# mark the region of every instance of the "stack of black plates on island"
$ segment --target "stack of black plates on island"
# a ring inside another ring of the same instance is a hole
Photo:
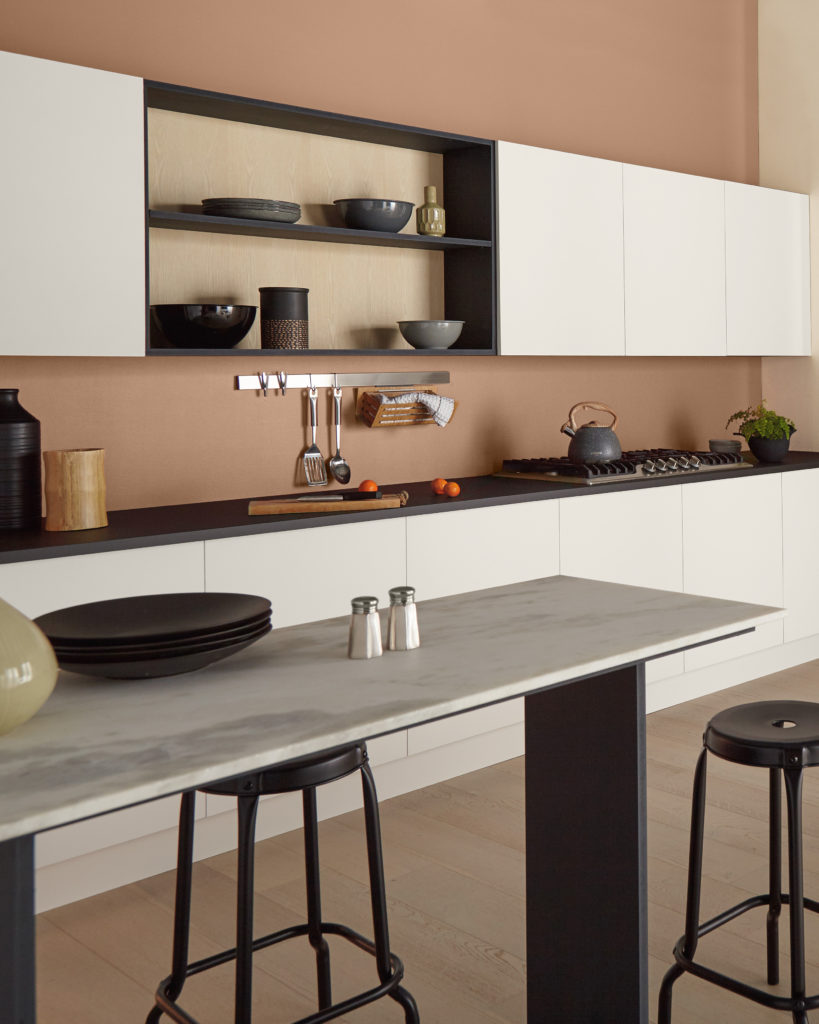
[[[229,593],[183,593],[131,597],[78,605],[48,613],[34,620],[51,642],[61,668],[78,673],[114,678],[145,678],[185,673],[234,654],[258,640],[271,630],[271,606],[269,600],[258,596]]]
[[[210,198],[202,200],[203,213],[210,215],[224,216],[240,218],[259,219],[290,223],[295,223],[301,217],[301,208],[299,204],[284,201],[250,198]]]

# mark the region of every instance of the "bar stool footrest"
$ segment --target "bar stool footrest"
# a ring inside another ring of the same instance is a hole
[[[350,1012],[391,993],[403,979],[404,967],[399,957],[390,952],[391,974],[377,986],[298,1020],[294,1024],[320,1024]],[[160,982],[155,995],[156,1005],[177,1024],[201,1024],[196,1020],[165,993],[173,977],[169,975]],[[374,942],[348,926],[331,922],[322,922],[321,929],[322,935],[337,935],[373,956],[377,956]],[[292,938],[309,936],[307,923],[289,927],[253,940],[252,953]],[[187,978],[236,959],[236,947],[196,961],[188,965],[185,976]]]
[[[769,1008],[792,1013],[819,1008],[819,994],[805,997],[797,1001],[790,997],[775,995],[698,963],[684,953],[686,935],[678,939],[673,951],[676,962],[682,970]],[[715,916],[697,927],[698,939],[752,909],[770,905],[771,900],[769,894],[762,894],[747,899]],[[807,909],[819,914],[819,901],[805,897],[802,904]],[[780,900],[783,905],[790,905],[790,894],[783,893]]]

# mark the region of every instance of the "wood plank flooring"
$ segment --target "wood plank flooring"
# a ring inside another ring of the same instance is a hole
[[[392,944],[406,966],[406,984],[418,1001],[424,1024],[494,1024],[523,1021],[525,1005],[523,835],[523,762],[520,758],[382,803],[382,816]],[[174,878],[170,872],[41,915],[38,919],[38,1008],[40,1024],[123,1024],[144,1021],[156,982],[169,971]],[[719,709],[762,698],[819,700],[819,662],[814,662],[648,716],[649,795],[649,944],[652,1023],[656,1018],[657,989],[683,925],[691,783],[705,723]],[[709,759],[703,911],[705,917],[767,887],[767,773]],[[363,814],[354,812],[321,824],[322,884],[326,917],[370,933]],[[306,941],[297,940],[256,955],[254,1024],[294,1021],[315,1009],[313,958]],[[292,832],[257,844],[257,931],[269,931],[303,919],[302,833]],[[196,957],[233,945],[235,864],[231,853],[196,864],[191,954]],[[675,986],[673,1024],[764,1024],[786,1018],[686,975]],[[756,910],[705,938],[699,948],[712,966],[765,987],[764,910]],[[232,1019],[232,977],[230,964],[188,981],[183,1003],[204,1024],[225,1024]],[[374,984],[372,960],[340,940],[331,940],[336,999]],[[806,893],[819,894],[819,770],[806,773],[804,800]],[[819,917],[807,914],[808,990],[819,991]],[[345,1019],[366,1024],[403,1021],[402,1010],[390,1001],[381,1001]],[[788,978],[786,909],[782,921],[782,978]],[[590,934],[589,970],[594,971],[594,934]]]

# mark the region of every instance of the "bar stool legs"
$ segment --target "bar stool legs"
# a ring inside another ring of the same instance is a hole
[[[781,768],[770,768],[769,881],[769,894],[746,900],[701,925],[699,923],[706,783],[705,776],[707,749],[703,748],[697,764],[693,790],[685,932],[674,948],[676,963],[666,972],[660,989],[658,1011],[658,1024],[671,1024],[672,985],[684,973],[689,972],[761,1004],[792,1013],[793,1024],[809,1024],[807,1009],[819,1006],[819,996],[806,998],[804,910],[819,911],[819,902],[804,897],[802,841],[802,767],[783,769],[787,807],[789,894],[781,892]],[[790,997],[776,996],[693,962],[699,938],[753,907],[768,905],[766,924],[768,984],[775,985],[779,983],[779,956],[778,923],[783,903],[789,904],[791,984]]]
[[[309,941],[316,954],[318,1000],[319,1009],[325,1009],[332,1004],[330,970],[329,947],[321,931],[321,911],[318,844],[317,805],[315,788],[304,789],[303,796],[304,842],[305,856],[308,932]]]
[[[767,982],[772,986],[779,984],[779,945],[778,926],[782,903],[781,880],[781,792],[780,769],[770,768],[769,820],[769,885],[770,903],[766,921],[767,953]]]
[[[368,855],[368,861],[377,967],[381,983],[386,982],[391,974],[390,952],[383,861],[378,804],[374,780],[369,764],[364,764],[361,773]],[[406,1024],[418,1024],[419,1014],[414,997],[399,984],[389,993],[404,1009]]]
[[[293,937],[306,935],[316,955],[318,1011],[301,1019],[297,1024],[322,1024],[388,995],[402,1007],[406,1024],[419,1024],[419,1015],[413,996],[402,987],[403,964],[390,950],[378,804],[374,780],[363,745],[330,753],[323,759],[294,762],[277,769],[218,784],[207,790],[237,797],[238,816],[236,947],[192,963],[188,961],[192,878],[195,792],[185,793],[181,800],[172,964],[171,974],[160,983],[145,1024],[157,1024],[164,1013],[178,1024],[198,1024],[176,1001],[188,977],[235,959],[235,1024],[252,1024],[252,953]],[[361,772],[374,936],[371,940],[344,925],[323,921],[321,905],[316,785],[350,774],[353,769]],[[302,791],[307,909],[307,923],[253,939],[253,911],[255,828],[259,796],[265,792],[291,792],[298,789]],[[330,953],[326,935],[339,935],[375,958],[379,985],[333,1005],[330,968]]]

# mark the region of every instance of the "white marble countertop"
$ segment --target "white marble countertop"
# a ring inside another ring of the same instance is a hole
[[[62,673],[52,697],[34,718],[0,740],[0,840],[36,832],[358,739],[366,739],[714,639],[781,617],[781,609],[567,577],[556,577],[418,603],[422,647],[412,652],[389,652],[368,662],[346,659],[347,617],[274,631],[254,646],[211,667],[184,675],[146,680],[109,680]]]

